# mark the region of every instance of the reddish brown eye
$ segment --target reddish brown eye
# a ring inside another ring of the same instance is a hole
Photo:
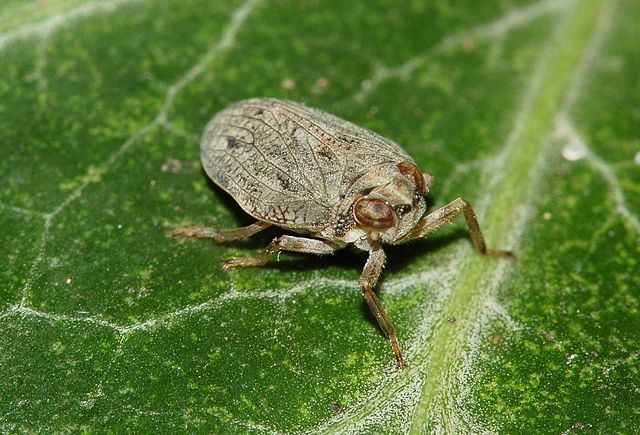
[[[398,164],[397,166],[401,173],[407,177],[414,180],[417,188],[422,195],[426,195],[426,190],[423,176],[421,172],[417,166],[409,161],[405,161]]]
[[[376,198],[361,198],[355,203],[354,210],[354,215],[357,222],[366,227],[376,229],[386,229],[392,227],[395,223],[395,215],[392,209],[384,200]]]

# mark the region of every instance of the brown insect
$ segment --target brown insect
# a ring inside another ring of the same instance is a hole
[[[413,160],[395,143],[375,133],[320,110],[289,101],[265,98],[255,98],[238,102],[218,113],[206,126],[201,143],[201,160],[206,173],[219,186],[230,194],[247,213],[257,219],[255,223],[242,228],[223,230],[201,227],[186,227],[173,230],[172,235],[211,239],[218,244],[246,238],[274,225],[305,236],[284,235],[276,238],[253,258],[233,258],[222,262],[223,271],[232,267],[264,265],[275,254],[283,250],[324,255],[351,245],[370,253],[359,280],[363,296],[390,342],[398,367],[405,368],[405,364],[395,331],[374,290],[385,262],[384,244],[396,245],[422,237],[463,213],[474,245],[480,255],[512,257],[511,251],[487,249],[472,207],[460,197],[426,216],[426,197],[434,177],[420,171]]]

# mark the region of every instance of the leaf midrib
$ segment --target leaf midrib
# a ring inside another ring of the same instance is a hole
[[[492,218],[481,223],[486,238],[490,246],[502,247],[507,240],[515,240],[521,229],[513,221],[515,211],[530,194],[536,174],[537,163],[544,154],[548,137],[553,128],[558,111],[568,97],[568,90],[575,77],[584,52],[592,37],[605,4],[604,0],[582,0],[558,22],[557,29],[540,61],[540,75],[536,86],[529,102],[523,106],[519,118],[523,123],[517,125],[503,153],[495,182],[486,192],[486,211]],[[441,319],[456,319],[455,322],[442,321],[435,327],[429,345],[419,349],[412,364],[423,370],[424,385],[411,422],[411,433],[420,433],[432,425],[429,420],[435,406],[447,406],[446,390],[448,373],[465,355],[465,339],[471,333],[476,319],[482,315],[483,300],[488,297],[500,278],[496,278],[500,265],[475,255],[464,263],[459,272],[459,280],[453,284],[450,297],[441,314]],[[490,281],[494,281],[492,286],[483,286]]]

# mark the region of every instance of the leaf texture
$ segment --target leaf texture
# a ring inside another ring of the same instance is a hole
[[[516,0],[508,2],[316,1],[307,2],[243,0],[219,2],[130,0],[22,2],[10,0],[0,5],[0,276],[0,431],[5,432],[93,431],[255,433],[631,433],[640,431],[640,342],[640,60],[640,5],[632,0]],[[388,262],[378,293],[396,328],[410,368],[397,372],[388,344],[361,298],[356,282],[366,257],[348,249],[323,258],[284,253],[266,267],[222,272],[217,265],[225,258],[251,255],[280,232],[274,230],[240,243],[218,246],[202,241],[169,239],[168,230],[187,224],[231,228],[252,223],[230,198],[206,179],[198,160],[198,138],[210,117],[236,100],[265,95],[304,102],[371,129],[403,146],[422,169],[436,176],[429,202],[431,210],[460,196],[474,203],[489,246],[516,250],[517,262],[480,258],[472,251],[462,220],[419,242],[387,250]]]

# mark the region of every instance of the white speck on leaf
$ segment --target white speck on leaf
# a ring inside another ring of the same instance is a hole
[[[181,161],[176,159],[170,158],[162,165],[161,169],[163,173],[164,172],[177,173],[181,171],[182,167],[183,166]]]
[[[291,90],[295,89],[296,85],[295,81],[293,79],[289,78],[284,78],[281,83],[281,87],[286,90]]]
[[[312,93],[316,95],[320,94],[331,85],[331,82],[326,77],[322,77],[317,79],[312,89]]]
[[[569,161],[576,161],[584,158],[586,154],[584,149],[579,142],[572,141],[563,147],[561,153],[564,158]]]

